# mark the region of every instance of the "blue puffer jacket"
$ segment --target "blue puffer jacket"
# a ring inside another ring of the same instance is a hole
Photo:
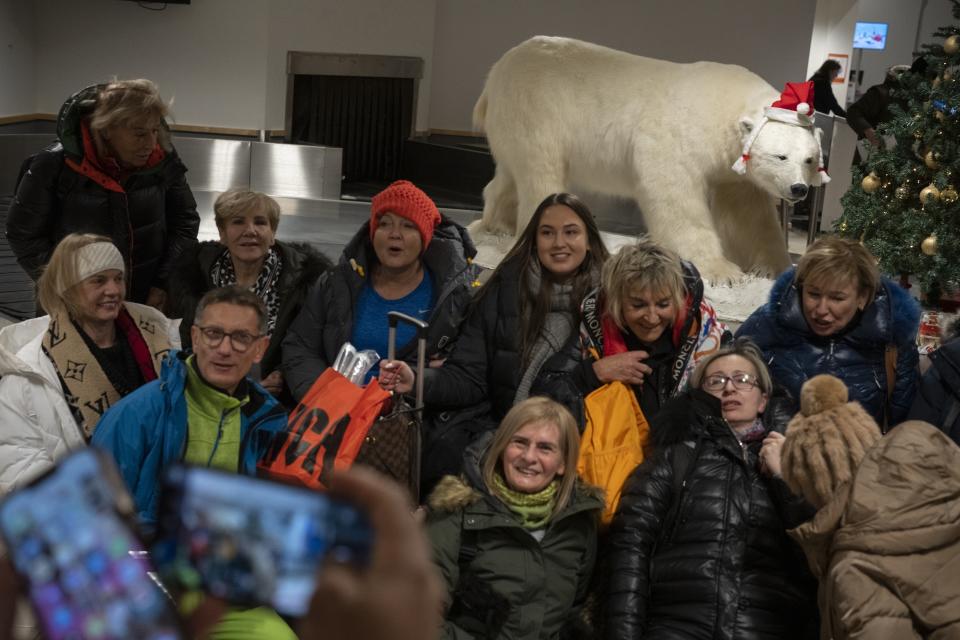
[[[768,303],[756,310],[737,331],[737,336],[751,337],[763,351],[774,380],[788,389],[792,397],[799,403],[801,385],[809,378],[824,372],[840,378],[849,387],[850,399],[858,401],[883,426],[887,391],[887,377],[884,356],[886,345],[894,345],[897,349],[895,372],[896,381],[890,401],[889,425],[893,426],[904,420],[913,401],[918,381],[918,354],[915,341],[920,315],[920,305],[901,287],[888,279],[884,278],[874,300],[863,312],[852,328],[828,337],[817,336],[809,327],[803,315],[800,292],[794,281],[794,269],[789,269],[778,278],[771,291]]]
[[[140,523],[149,529],[157,520],[160,476],[165,469],[182,460],[187,444],[187,404],[184,396],[188,352],[172,352],[164,362],[159,379],[146,384],[128,395],[108,410],[98,424],[91,444],[109,452],[116,461],[123,479],[134,498]],[[241,445],[238,472],[245,475],[255,475],[257,463],[272,443],[276,433],[285,429],[287,415],[276,400],[261,386],[248,378],[249,400],[241,410]]]

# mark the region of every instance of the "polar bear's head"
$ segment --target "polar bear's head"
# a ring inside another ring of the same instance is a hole
[[[820,153],[819,130],[770,120],[764,123],[749,149],[749,159],[746,163],[746,177],[758,186],[775,197],[794,202],[804,199],[810,186],[820,186],[821,178],[818,170]],[[758,124],[748,116],[738,120],[742,142],[746,141]]]

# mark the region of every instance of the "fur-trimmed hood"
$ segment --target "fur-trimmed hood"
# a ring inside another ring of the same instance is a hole
[[[890,343],[899,344],[912,337],[919,322],[921,309],[919,303],[903,288],[884,276],[873,300],[861,314],[855,325],[846,332],[849,340],[862,343]],[[809,327],[803,314],[800,290],[795,281],[796,269],[792,267],[780,275],[774,283],[769,296],[769,308],[776,316],[778,324],[783,328],[781,339],[787,342],[798,342],[808,340],[822,340]]]
[[[451,512],[463,509],[480,501],[486,499],[488,503],[502,507],[502,503],[486,488],[481,475],[481,463],[489,447],[493,437],[493,432],[486,432],[465,451],[464,472],[460,477],[449,475],[440,480],[429,497],[427,503],[431,510],[438,512]],[[600,509],[603,505],[604,493],[602,489],[584,482],[578,477],[570,504],[561,514],[588,508]]]

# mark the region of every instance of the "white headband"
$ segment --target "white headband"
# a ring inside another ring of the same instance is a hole
[[[116,246],[109,242],[97,242],[81,247],[76,253],[76,282],[63,282],[59,288],[61,294],[66,290],[93,275],[106,270],[115,269],[125,273],[125,265],[122,257]]]

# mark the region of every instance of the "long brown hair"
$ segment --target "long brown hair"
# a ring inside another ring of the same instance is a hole
[[[527,364],[530,350],[536,342],[551,306],[553,287],[545,285],[554,283],[551,274],[543,269],[541,286],[535,296],[528,295],[523,286],[532,261],[538,261],[536,246],[536,235],[544,212],[551,206],[562,205],[571,209],[583,221],[588,237],[588,250],[583,262],[571,278],[572,292],[570,311],[575,313],[586,294],[598,284],[600,270],[609,255],[595,220],[587,205],[575,195],[567,193],[555,193],[545,198],[539,205],[525,228],[485,285],[478,292],[475,299],[477,303],[500,282],[505,266],[517,263],[520,282],[518,299],[520,322],[520,351],[523,365]]]

